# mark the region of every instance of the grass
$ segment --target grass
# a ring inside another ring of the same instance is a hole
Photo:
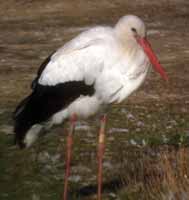
[[[174,105],[171,106],[172,110],[170,111],[167,105],[158,105],[160,109],[155,113],[156,107],[143,106],[137,105],[133,106],[128,103],[127,105],[113,106],[109,117],[106,140],[106,150],[104,160],[104,199],[156,199],[177,199],[188,195],[188,171],[187,167],[189,163],[187,155],[189,150],[188,147],[189,142],[187,118],[182,112],[178,112],[178,107]],[[58,127],[52,130],[52,134],[47,135],[32,148],[27,150],[21,151],[12,146],[12,135],[7,135],[0,132],[0,147],[1,151],[0,164],[1,177],[0,194],[1,199],[9,200],[14,199],[24,200],[27,199],[35,200],[41,199],[50,200],[61,199],[62,194],[65,163],[65,128]],[[96,159],[98,120],[91,119],[86,123],[94,125],[89,129],[76,131],[74,138],[74,149],[72,163],[72,175],[70,181],[70,199],[83,199],[92,200],[96,198],[96,186],[97,161]],[[0,117],[2,124],[11,124],[10,115],[10,111],[6,110]],[[118,128],[120,129],[112,129],[112,127]],[[125,132],[127,128],[129,132]]]
[[[119,192],[121,199],[140,199],[155,199],[160,199],[158,200],[167,199],[186,199],[189,193],[189,181],[188,176],[189,171],[187,166],[189,161],[187,156],[189,149],[185,147],[175,149],[174,147],[166,146],[157,150],[156,151],[156,155],[150,155],[151,153],[144,154],[143,150],[137,153],[137,161],[130,163],[130,168],[126,163],[124,168],[127,173],[123,180],[127,186]]]
[[[56,128],[49,134],[30,149],[21,151],[12,146],[14,136],[6,134],[6,125],[12,126],[11,112],[21,98],[29,93],[30,88],[29,84],[34,77],[38,67],[43,59],[65,42],[77,34],[76,28],[81,28],[88,25],[113,23],[122,15],[129,13],[134,13],[146,20],[148,28],[158,33],[149,35],[153,47],[168,72],[170,79],[168,83],[161,82],[158,76],[151,73],[140,90],[125,103],[121,105],[114,105],[110,112],[109,117],[106,140],[106,150],[104,160],[103,200],[167,200],[188,199],[188,168],[189,164],[188,155],[189,148],[188,81],[188,34],[186,30],[187,16],[187,3],[165,2],[163,8],[160,2],[154,3],[145,2],[109,1],[98,2],[80,1],[80,7],[75,10],[75,2],[66,1],[64,5],[61,1],[46,2],[40,1],[24,3],[19,3],[9,0],[2,4],[1,43],[2,56],[0,71],[1,88],[0,105],[0,200],[57,200],[62,198],[65,162],[65,137],[66,129]],[[72,163],[69,195],[71,200],[96,200],[96,184],[97,162],[96,157],[98,120],[91,120],[87,123],[92,126],[90,130],[78,130],[74,136],[74,149]],[[72,27],[73,31],[68,31],[66,27]],[[156,10],[160,11],[159,15],[154,14]],[[10,1],[13,6],[9,7]]]

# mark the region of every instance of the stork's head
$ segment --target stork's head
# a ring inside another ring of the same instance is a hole
[[[145,37],[146,35],[146,28],[144,23],[139,17],[132,15],[128,15],[121,17],[117,23],[115,27],[116,30],[121,37],[126,37],[132,39],[136,34],[139,35],[141,36],[139,37]]]
[[[146,28],[144,23],[139,17],[132,15],[128,15],[121,18],[120,19],[117,23],[115,27],[115,31],[118,36],[119,38],[120,36],[121,41],[127,45],[128,43],[128,47],[130,46],[129,43],[135,44],[136,44],[136,48],[138,47],[142,48],[154,68],[157,72],[159,72],[163,79],[168,80],[168,78],[163,68],[160,64],[155,54],[152,49],[150,44],[147,39],[146,35]]]

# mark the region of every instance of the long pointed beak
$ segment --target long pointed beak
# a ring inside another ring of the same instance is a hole
[[[167,81],[168,79],[168,77],[165,71],[162,66],[159,62],[153,50],[152,49],[150,44],[146,38],[136,37],[136,39],[139,45],[141,46],[148,57],[155,70],[161,75],[163,79]]]

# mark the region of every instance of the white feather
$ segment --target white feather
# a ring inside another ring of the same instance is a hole
[[[128,41],[126,38],[126,45],[124,46],[124,41],[121,40],[122,34],[118,34],[118,27],[122,30],[125,28],[122,26],[116,26],[115,28],[107,27],[96,27],[82,33],[59,49],[52,57],[51,60],[44,70],[38,82],[43,85],[54,85],[61,83],[72,81],[80,81],[84,80],[87,85],[94,84],[95,90],[95,94],[91,97],[80,97],[63,110],[55,114],[51,120],[55,123],[61,123],[64,119],[69,117],[72,113],[76,113],[78,116],[87,117],[95,113],[103,104],[107,104],[115,102],[121,102],[141,85],[147,73],[149,65],[149,60],[141,48],[137,44],[135,40]],[[122,23],[127,19],[123,19],[118,23]]]
[[[60,124],[67,118],[69,118],[73,113],[80,117],[86,118],[94,114],[104,106],[113,103],[118,103],[122,101],[138,88],[144,80],[147,74],[150,64],[149,60],[144,51],[139,45],[136,40],[136,36],[133,32],[133,27],[134,25],[135,33],[143,39],[146,35],[146,31],[144,23],[138,17],[129,15],[122,17],[114,27],[105,27],[99,26],[83,32],[55,52],[51,57],[51,59],[41,74],[38,80],[39,84],[44,85],[53,86],[62,83],[74,81],[83,81],[88,85],[94,85],[95,94],[91,96],[80,96],[71,103],[58,112],[53,115],[48,123],[49,128],[54,124]],[[27,133],[24,139],[25,146],[30,146],[36,140],[39,135],[40,131],[44,128],[42,124],[34,124]],[[22,111],[18,110],[18,113]]]
[[[52,57],[51,60],[46,67],[41,75],[40,80],[39,78],[39,83],[43,85],[55,85],[59,83],[62,83],[70,81],[78,81],[85,80],[89,84],[95,80],[95,79],[102,70],[103,66],[105,60],[112,55],[111,48],[110,44],[115,45],[115,40],[113,36],[113,31],[109,28],[98,27],[82,33],[77,37],[58,50]]]
[[[39,136],[41,129],[42,131],[43,126],[39,124],[34,124],[36,125],[33,125],[27,133],[24,139],[24,144],[27,146],[25,147],[30,147],[37,139]]]

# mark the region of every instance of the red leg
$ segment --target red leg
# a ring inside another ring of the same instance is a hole
[[[98,152],[98,190],[97,199],[100,200],[101,200],[102,196],[102,176],[103,162],[102,164],[103,158],[105,147],[105,135],[106,119],[106,115],[103,115],[103,116],[101,120],[100,131],[99,131]]]
[[[63,200],[67,200],[68,190],[68,181],[70,174],[70,167],[72,151],[73,141],[73,135],[75,127],[76,120],[77,118],[75,114],[73,114],[70,119],[70,129],[68,133],[67,140],[67,145],[66,149],[67,153],[66,154],[66,168],[64,182],[64,189]]]

